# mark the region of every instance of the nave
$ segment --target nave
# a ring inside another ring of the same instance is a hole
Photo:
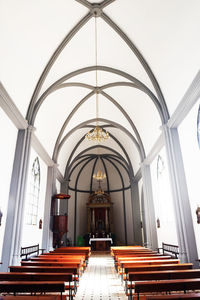
[[[90,256],[88,266],[81,279],[80,280],[80,284],[76,295],[74,300],[123,300],[128,298],[125,295],[124,290],[121,284],[121,281],[118,276],[115,270],[113,258],[110,255],[110,253],[102,252],[97,252],[99,253],[94,253]]]

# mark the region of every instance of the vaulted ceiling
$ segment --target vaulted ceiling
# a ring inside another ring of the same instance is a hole
[[[1,38],[0,57],[0,79],[22,114],[36,129],[35,133],[51,157],[59,164],[59,168],[64,176],[67,171],[66,167],[73,161],[77,162],[87,154],[94,161],[99,154],[106,159],[117,159],[129,168],[133,176],[139,168],[140,163],[149,152],[160,134],[160,126],[167,121],[174,111],[199,68],[200,42],[199,38],[200,22],[200,0],[185,1],[179,0],[107,0],[94,2],[85,0],[17,0],[0,0],[0,34]],[[99,122],[110,134],[110,139],[100,146],[84,139],[85,134],[96,124],[95,88],[96,84],[95,77],[96,69],[98,73],[99,113]],[[97,42],[98,62],[96,67],[95,60],[95,15],[97,23]]]

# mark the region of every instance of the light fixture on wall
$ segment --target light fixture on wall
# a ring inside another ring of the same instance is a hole
[[[39,229],[42,229],[42,219],[40,219],[39,222]]]
[[[160,219],[158,217],[156,223],[157,221],[157,228],[160,228]]]
[[[200,224],[200,208],[198,205],[196,211],[197,219],[197,223]]]
[[[92,130],[88,132],[85,136],[86,139],[90,141],[94,141],[99,143],[104,141],[108,139],[109,137],[109,133],[106,131],[105,131],[100,127],[98,119],[99,117],[99,94],[98,81],[97,62],[98,55],[97,54],[97,15],[95,15],[95,56],[96,74],[96,86],[95,90],[96,100],[96,127]]]

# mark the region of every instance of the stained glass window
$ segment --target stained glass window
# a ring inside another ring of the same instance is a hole
[[[30,183],[28,195],[28,206],[26,214],[26,224],[31,225],[35,225],[37,224],[38,206],[39,197],[40,187],[40,165],[38,157],[36,157],[34,161],[32,166]]]

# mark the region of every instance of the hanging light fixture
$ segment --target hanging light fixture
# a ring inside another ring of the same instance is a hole
[[[84,137],[90,141],[94,141],[99,143],[104,141],[108,139],[109,138],[109,134],[108,132],[103,130],[99,125],[99,120],[98,122],[99,114],[99,96],[98,81],[97,62],[98,55],[97,54],[97,14],[95,14],[95,56],[96,74],[96,87],[95,91],[96,97],[96,127],[92,130],[88,132]]]
[[[101,181],[106,178],[106,174],[99,170],[98,171],[96,174],[93,174],[93,178],[97,180],[97,181]]]
[[[93,178],[97,180],[99,184],[98,187],[97,191],[95,191],[95,194],[100,195],[104,194],[104,192],[101,187],[101,181],[106,178],[106,174],[99,170],[98,170],[96,174],[93,174]]]

